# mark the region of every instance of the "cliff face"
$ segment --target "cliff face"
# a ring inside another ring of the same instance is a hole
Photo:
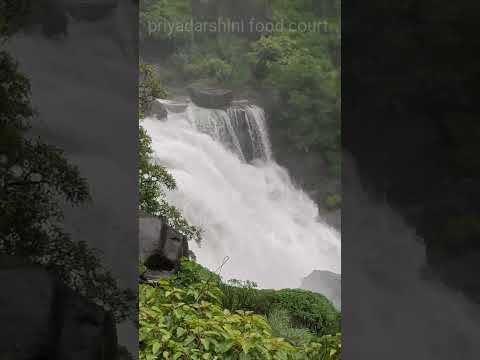
[[[90,360],[117,359],[117,336],[115,323],[111,314],[69,289],[43,268],[33,265],[22,259],[8,256],[0,256],[0,263],[0,323],[4,326],[0,327],[0,358],[20,360],[35,359]]]
[[[323,295],[329,300],[330,300],[337,309],[341,309],[341,276],[342,275],[327,271],[322,271],[316,270],[302,280],[301,289],[308,290],[319,293]]]

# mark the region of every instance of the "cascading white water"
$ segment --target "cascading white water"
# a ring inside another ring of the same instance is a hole
[[[226,279],[232,278],[255,281],[262,288],[277,288],[298,287],[302,278],[316,269],[340,272],[340,235],[319,217],[317,206],[305,193],[294,186],[287,172],[272,160],[263,111],[254,105],[237,105],[227,110],[214,110],[201,108],[190,103],[180,110],[170,111],[166,120],[147,118],[142,122],[151,137],[156,161],[168,168],[177,181],[178,189],[167,194],[170,203],[180,209],[187,220],[203,229],[202,245],[190,244],[200,263],[211,269],[216,269],[227,255],[231,260],[223,267],[222,276]],[[247,145],[242,127],[246,130],[249,140]],[[246,154],[246,147],[250,147],[250,154]]]
[[[232,106],[225,110],[219,109],[209,109],[203,108],[190,104],[187,109],[188,119],[195,129],[210,135],[213,139],[227,146],[239,156],[243,161],[254,159],[271,160],[271,150],[267,132],[265,125],[265,116],[263,110],[255,105],[245,104],[237,104]]]

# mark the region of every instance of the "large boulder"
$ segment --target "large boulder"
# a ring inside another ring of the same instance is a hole
[[[150,116],[155,117],[160,120],[165,119],[166,119],[168,115],[168,111],[166,107],[160,100],[156,99],[151,103],[150,108],[147,115]]]
[[[166,119],[169,113],[181,113],[185,112],[188,107],[189,103],[188,104],[188,99],[184,100],[184,99],[175,100],[155,99],[151,104],[147,116],[151,116],[155,117],[160,120]]]
[[[187,89],[193,103],[198,106],[206,108],[223,109],[229,107],[233,100],[233,93],[231,90],[214,88],[203,88],[195,86],[191,86],[187,88]]]
[[[4,325],[0,329],[0,359],[28,360],[33,359],[90,360],[116,359],[117,346],[116,327],[111,314],[69,289],[53,275],[41,267],[33,265],[22,259],[8,256],[0,256],[0,324]]]
[[[189,252],[187,239],[182,235],[173,230],[162,218],[151,216],[141,216],[139,220],[139,244],[140,256],[148,270],[146,274],[156,278],[173,273],[179,267],[181,258],[189,256]]]
[[[313,291],[321,294],[331,301],[336,308],[339,309],[341,308],[341,275],[328,271],[322,271],[316,270],[308,276],[302,280],[301,288],[307,290]]]

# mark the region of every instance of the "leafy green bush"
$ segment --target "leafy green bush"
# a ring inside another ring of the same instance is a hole
[[[161,359],[179,359],[183,360],[206,359],[294,359],[288,354],[296,352],[293,346],[283,340],[272,336],[269,326],[264,317],[249,312],[241,311],[231,312],[220,307],[220,290],[216,287],[204,288],[205,283],[199,283],[192,285],[187,289],[177,288],[173,286],[170,280],[165,279],[150,285],[140,285],[140,360]]]
[[[219,58],[200,58],[202,57],[190,60],[184,65],[183,70],[186,76],[192,79],[199,79],[208,77],[213,79],[220,83],[223,83],[231,80],[233,71],[232,65],[227,63]]]
[[[267,319],[271,326],[273,335],[279,337],[284,338],[296,345],[299,345],[312,340],[313,336],[311,332],[307,329],[303,328],[296,328],[292,326],[290,315],[288,311],[284,309],[280,308],[275,308],[269,312]]]
[[[175,31],[171,32],[171,30],[167,25],[185,24],[190,21],[192,12],[190,0],[141,0],[140,3],[139,23],[140,39],[148,39],[163,40],[170,39],[181,42],[190,38],[192,34],[188,32]]]
[[[320,335],[335,334],[340,331],[340,314],[334,307],[330,301],[323,296],[319,294],[304,290],[296,289],[284,289],[276,292],[274,298],[274,304],[278,304],[283,308],[288,310],[291,316],[293,324],[297,326],[306,327]]]
[[[276,39],[274,38],[258,43],[253,56],[261,57],[254,64],[257,73],[261,71],[267,72],[265,81],[279,93],[283,102],[287,105],[276,119],[278,125],[282,128],[287,139],[301,149],[305,151],[316,148],[326,151],[331,150],[338,151],[340,146],[340,128],[337,103],[337,73],[325,54],[314,55],[305,50],[291,54],[291,47],[302,47],[298,44],[292,45],[293,40],[286,41],[283,37],[279,37],[279,43],[272,45]],[[277,47],[285,47],[281,50]]]
[[[210,79],[222,86],[232,86],[237,87],[246,84],[251,78],[251,71],[248,59],[248,55],[250,48],[248,42],[232,34],[219,34],[214,38],[207,38],[201,39],[192,44],[188,44],[178,49],[172,58],[172,62],[186,80]]]
[[[63,227],[63,205],[77,206],[87,203],[91,200],[87,182],[81,175],[78,167],[69,162],[63,150],[44,142],[39,138],[32,137],[29,131],[32,120],[36,120],[36,114],[30,100],[31,91],[30,82],[19,70],[17,62],[5,51],[0,51],[0,64],[2,83],[0,90],[1,107],[0,134],[1,151],[0,156],[0,254],[5,255],[22,257],[42,266],[56,275],[70,288],[111,312],[117,321],[135,317],[134,304],[137,296],[130,290],[120,288],[117,282],[110,272],[103,264],[100,251],[90,248],[86,242],[73,240]],[[9,23],[12,19],[4,18],[7,13],[0,12],[0,42],[8,41],[5,32],[9,33],[17,29]]]
[[[257,309],[258,295],[257,284],[247,281],[243,282],[235,279],[232,279],[227,282],[220,285],[223,293],[224,293],[223,302],[223,306],[233,311],[240,309],[248,309],[253,310],[258,312]]]
[[[158,98],[168,98],[168,92],[162,85],[156,68],[154,65],[143,63],[145,62],[140,61],[139,66],[139,105],[140,119],[147,113],[150,108],[151,103]]]
[[[271,116],[275,122],[274,131],[277,138],[303,152],[319,151],[329,166],[330,175],[337,178],[340,174],[340,134],[341,130],[340,117],[340,65],[338,61],[340,48],[338,32],[339,26],[334,19],[329,19],[329,31],[301,31],[275,32],[270,36],[262,38],[252,45],[252,50],[248,56],[256,79],[266,87],[273,90],[278,97],[277,103],[284,105],[273,109]],[[313,2],[308,0],[293,1],[273,0],[274,20],[285,24],[302,22],[315,23],[323,20],[317,13]]]
[[[193,272],[198,269],[203,274],[198,277],[211,279],[211,273],[195,264],[191,265],[186,260],[181,265],[188,268],[184,270],[184,277],[173,277],[141,284],[139,292],[140,360],[174,359],[185,360],[203,359],[234,360],[247,359],[322,360],[339,360],[341,351],[339,335],[318,337],[310,336],[300,339],[300,331],[290,339],[276,337],[265,317],[245,310],[232,311],[223,308],[221,299],[223,295],[219,287],[212,282],[201,280],[196,282]],[[307,334],[305,329],[303,334]]]
[[[240,309],[248,310],[267,315],[273,310],[278,308],[282,308],[288,311],[294,326],[307,328],[311,331],[318,335],[335,334],[340,331],[340,315],[328,299],[319,294],[308,291],[296,289],[270,290],[260,290],[246,284],[233,286],[230,284],[222,284],[221,287],[224,294],[223,301],[223,305],[227,308],[233,311]]]
[[[305,343],[300,348],[300,354],[303,354],[297,358],[302,359],[329,360],[341,360],[341,334],[339,333],[334,335],[327,335],[317,338],[310,342]]]
[[[268,321],[271,326],[273,335],[279,337],[284,338],[298,348],[303,355],[303,357],[299,356],[298,358],[305,359],[339,359],[341,354],[341,338],[340,334],[330,335],[325,335],[321,337],[314,336],[308,329],[302,328],[297,328],[293,327],[291,321],[289,313],[285,309],[277,308],[270,312],[268,316]]]
[[[191,261],[185,258],[181,259],[181,264],[180,268],[172,279],[173,284],[178,287],[188,288],[189,286],[203,282],[216,286],[220,284],[221,281],[220,276],[212,272],[206,268],[194,261]]]
[[[166,168],[156,163],[152,160],[153,150],[151,147],[151,140],[141,124],[139,126],[139,209],[145,213],[150,215],[163,217],[171,227],[184,236],[189,240],[200,241],[201,234],[199,229],[189,224],[182,216],[180,212],[166,201],[165,190],[173,190],[177,187],[174,179],[168,172]],[[155,98],[162,97],[166,97],[168,93],[164,90],[157,73],[154,67],[140,62],[139,97],[139,121],[141,122],[143,115],[149,110],[151,103]]]

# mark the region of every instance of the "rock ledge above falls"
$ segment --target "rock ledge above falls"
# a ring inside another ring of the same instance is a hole
[[[218,109],[222,109],[226,108],[230,106],[233,100],[233,91],[227,89],[215,88],[204,88],[192,85],[187,88],[187,90],[193,103],[200,107]]]

